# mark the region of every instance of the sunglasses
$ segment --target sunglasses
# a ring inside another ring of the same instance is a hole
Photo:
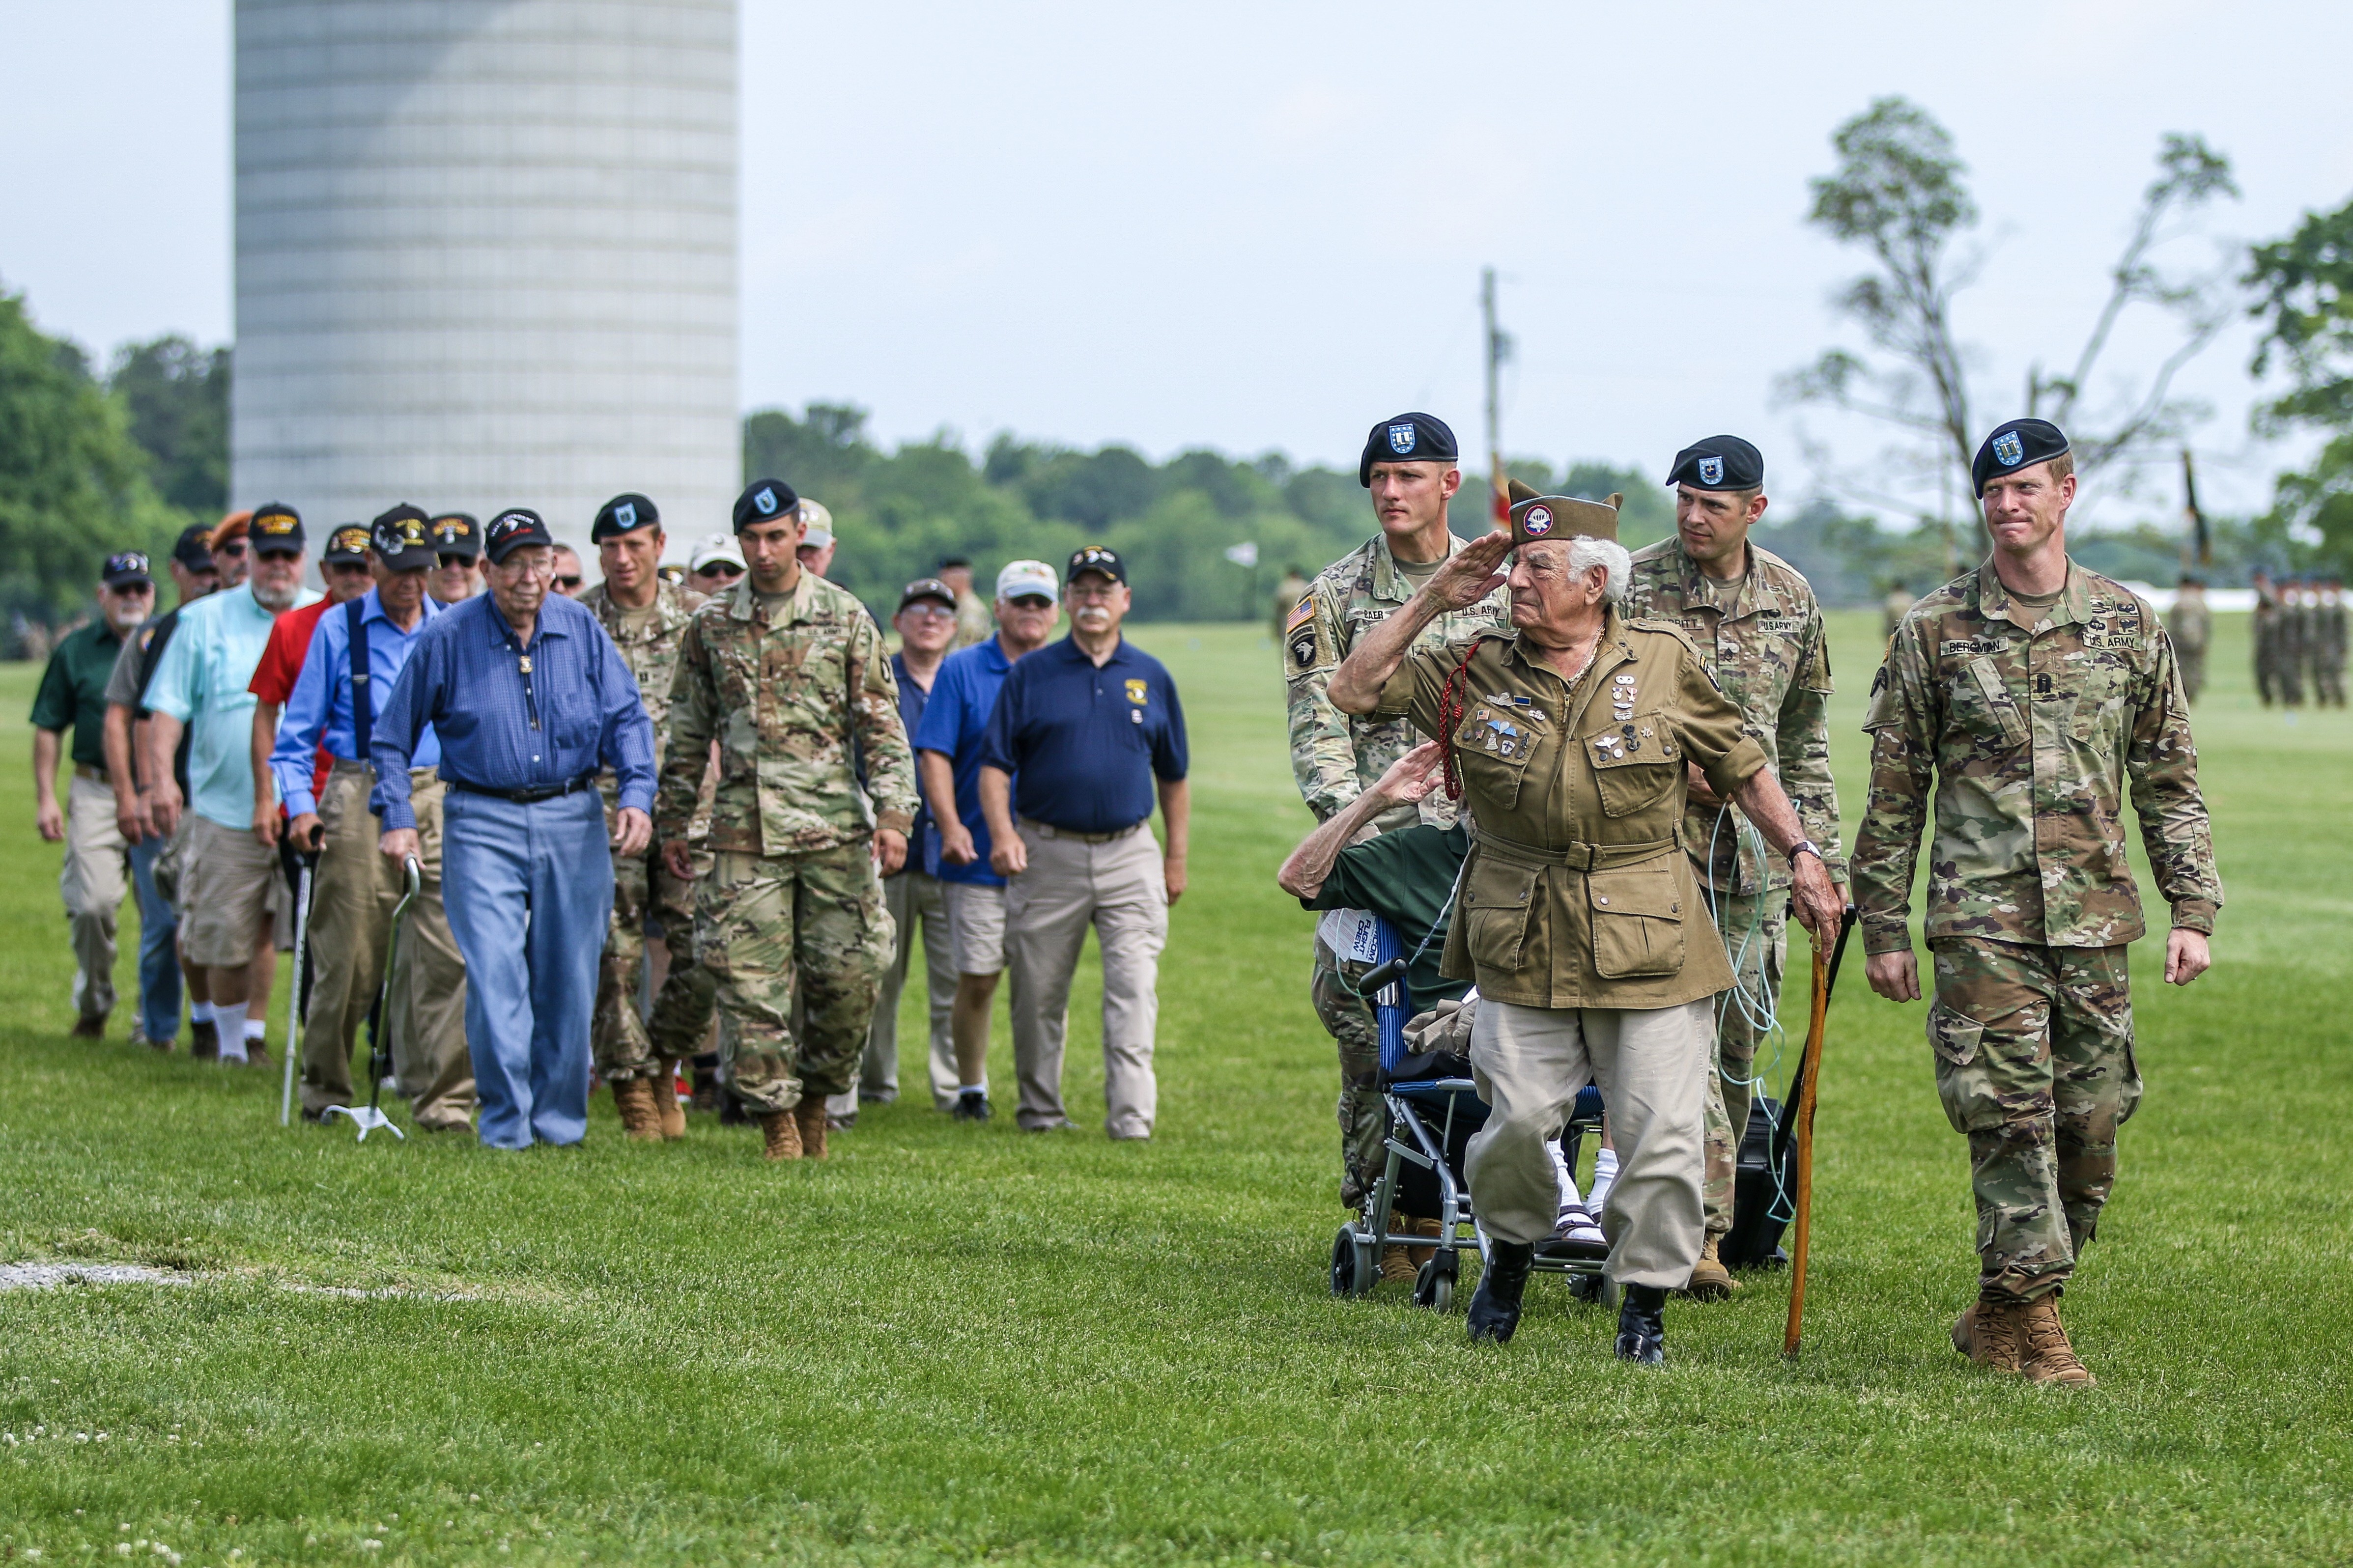
[[[574,574],[572,575],[558,575],[552,579],[557,587],[567,591],[577,589],[582,585],[584,579],[583,575]]]
[[[213,547],[213,552],[217,555],[224,554],[234,556],[242,556],[248,552],[248,543],[243,538],[225,542]]]
[[[1039,595],[1020,595],[1013,597],[1007,602],[1014,607],[1034,611],[1053,608],[1056,602],[1052,599]]]
[[[265,549],[258,552],[259,558],[266,561],[270,560],[290,561],[298,560],[303,552],[299,549]]]
[[[695,569],[694,575],[701,577],[731,579],[743,575],[745,569],[730,563],[720,563],[709,564]]]

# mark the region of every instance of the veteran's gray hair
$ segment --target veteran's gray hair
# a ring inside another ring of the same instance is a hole
[[[1580,579],[1596,566],[1605,570],[1604,600],[1612,604],[1622,600],[1630,587],[1631,565],[1630,552],[1618,542],[1578,534],[1565,541],[1552,540],[1533,547],[1541,549],[1565,545],[1567,552],[1565,574],[1572,579]],[[1520,547],[1524,551],[1532,547],[1525,544]]]

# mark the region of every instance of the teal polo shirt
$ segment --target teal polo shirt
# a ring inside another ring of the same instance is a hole
[[[255,801],[250,747],[252,718],[258,700],[248,689],[277,615],[259,603],[248,584],[195,601],[178,611],[177,629],[151,679],[142,705],[151,711],[169,715],[187,727],[190,743],[188,810],[225,826],[242,830],[252,824]],[[295,608],[316,602],[322,595],[306,588],[298,595]]]

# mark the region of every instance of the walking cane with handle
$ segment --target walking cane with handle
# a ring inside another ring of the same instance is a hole
[[[1799,1354],[1810,1243],[1813,1121],[1820,1056],[1824,1041],[1828,1005],[1849,935],[1856,921],[1856,909],[1850,903],[1845,907],[1834,947],[1826,968],[1817,949],[1812,972],[1811,1010],[1808,1036],[1797,1068],[1798,1082],[1795,1108],[1796,1159],[1794,1232],[1791,1262],[1791,1285],[1784,1345],[1784,1356],[1794,1360]]]
[[[303,987],[307,956],[307,930],[315,869],[320,858],[318,851],[302,851],[300,856],[300,871],[297,889],[291,983],[281,1089],[280,1127],[290,1126],[304,1005]]]
[[[390,994],[405,917],[421,891],[421,865],[417,857],[411,855],[403,860],[404,891],[393,915],[376,1012],[369,1026],[371,1096],[368,1106],[361,1110],[343,1106],[329,1107],[328,1114],[343,1114],[357,1124],[357,1141],[364,1142],[370,1131],[382,1127],[405,1142],[405,1132],[378,1108],[383,1081],[390,1068]]]

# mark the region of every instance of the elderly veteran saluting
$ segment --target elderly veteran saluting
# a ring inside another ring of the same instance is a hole
[[[614,899],[613,857],[641,854],[649,841],[654,774],[651,724],[629,668],[587,609],[552,593],[553,540],[537,513],[518,508],[498,514],[484,531],[490,592],[444,610],[418,634],[372,737],[376,782],[370,803],[385,827],[378,847],[396,864],[421,852],[409,773],[428,724],[441,747],[444,908],[467,970],[466,1030],[476,1078],[481,1142],[502,1149],[578,1142],[586,1131],[592,1006]],[[618,776],[618,810],[609,854],[598,772],[609,766]]]
[[[1577,1090],[1598,1079],[1610,1110],[1621,1171],[1605,1215],[1609,1277],[1624,1289],[1615,1350],[1624,1360],[1662,1362],[1664,1293],[1688,1281],[1704,1246],[1703,1141],[1714,997],[1734,979],[1677,834],[1693,763],[1793,862],[1800,917],[1820,941],[1839,922],[1837,892],[1757,746],[1684,636],[1665,623],[1627,622],[1615,610],[1632,574],[1613,505],[1528,494],[1512,508],[1513,523],[1458,551],[1403,607],[1365,635],[1331,679],[1330,699],[1345,712],[1402,714],[1448,747],[1451,780],[1477,825],[1446,947],[1445,973],[1475,980],[1482,999],[1470,1054],[1492,1117],[1470,1144],[1467,1175],[1493,1253],[1468,1314],[1471,1338],[1507,1341],[1515,1328],[1535,1244],[1554,1236],[1558,1189],[1545,1144],[1558,1132]],[[1464,645],[1408,652],[1432,617],[1472,604],[1508,581],[1512,630],[1482,630]]]

